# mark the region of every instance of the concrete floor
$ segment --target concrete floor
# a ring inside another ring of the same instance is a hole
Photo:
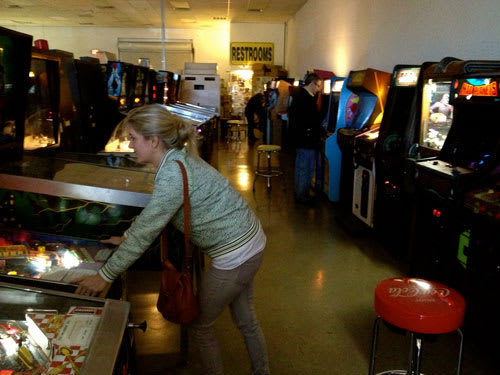
[[[255,146],[250,147],[244,142],[218,143],[212,163],[228,178],[256,212],[262,223],[268,239],[264,262],[255,280],[255,306],[268,344],[271,372],[278,375],[367,374],[370,351],[372,326],[375,318],[373,307],[373,292],[378,280],[406,274],[406,267],[395,259],[371,236],[352,238],[337,224],[338,209],[324,197],[312,206],[297,205],[293,198],[293,165],[290,155],[282,152],[282,166],[286,173],[284,179],[273,178],[271,191],[266,190],[265,178],[258,178],[254,193],[252,187],[256,159]],[[179,354],[179,327],[162,319],[155,306],[159,282],[157,271],[131,271],[129,275],[128,289],[132,306],[132,317],[135,323],[147,319],[148,327],[146,333],[136,331],[137,371],[140,375],[173,374],[201,374],[194,352],[190,352],[190,359],[186,367],[178,366]],[[227,310],[216,324],[225,364],[225,373],[230,375],[251,374],[250,366],[242,339]],[[458,338],[454,333],[424,343],[424,359],[422,372],[426,374],[453,374]],[[404,368],[407,356],[406,337],[383,326],[377,372],[393,368]],[[499,372],[493,365],[493,358],[472,340],[466,341],[463,369],[463,375],[494,374]]]

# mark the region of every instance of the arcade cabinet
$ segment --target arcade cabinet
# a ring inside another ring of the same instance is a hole
[[[105,64],[106,74],[106,79],[109,97],[116,102],[119,111],[125,113],[132,108],[135,80],[134,66],[128,63],[116,61],[111,61]]]
[[[134,73],[135,80],[134,78],[135,83],[134,87],[133,100],[131,104],[131,108],[139,107],[146,104],[146,95],[148,87],[149,68],[141,66],[134,66]]]
[[[408,126],[411,109],[415,106],[418,79],[420,75],[421,66],[412,65],[396,65],[393,72],[383,119],[379,131],[378,139],[372,141],[362,138],[356,140],[358,155],[369,155],[372,162],[372,173],[375,177],[376,191],[373,216],[367,224],[374,226],[379,236],[385,244],[389,246],[394,253],[401,253],[401,249],[407,246],[402,242],[407,239],[408,234],[406,232],[410,226],[408,211],[408,205],[404,203],[401,188],[403,177],[405,154],[403,143],[403,137]]]
[[[80,115],[81,127],[78,135],[79,143],[72,151],[77,152],[96,153],[104,148],[106,142],[111,134],[117,119],[113,120],[114,116],[109,112],[113,110],[113,106],[107,95],[107,91],[106,78],[98,59],[90,57],[83,57],[74,61],[77,73],[80,98]]]
[[[340,169],[330,171],[334,177],[333,181],[330,173],[330,184],[334,183],[333,190],[333,197],[338,199],[343,208],[350,212],[353,207],[353,185],[360,182],[360,171],[354,166],[354,140],[356,136],[370,130],[378,129],[382,120],[386,98],[390,83],[391,74],[370,68],[362,71],[351,71],[342,90],[346,93],[340,97],[343,108],[339,108],[337,126],[335,134],[340,153]]]
[[[181,76],[175,73],[167,71],[158,71],[156,75],[156,98],[155,102],[163,105],[172,104],[177,102],[179,97],[180,80]]]
[[[498,115],[500,107],[500,95],[498,88],[500,81],[500,73],[477,73],[458,76],[452,80],[450,96],[454,109],[454,118],[445,142],[436,158],[416,162],[416,182],[420,193],[418,197],[419,207],[415,236],[417,244],[412,261],[414,273],[431,272],[433,277],[452,277],[454,268],[458,262],[459,238],[467,227],[462,220],[457,208],[463,206],[466,192],[483,187],[498,167],[500,160],[500,128],[492,125]],[[472,258],[475,254],[470,251],[468,253]]]
[[[411,105],[414,91],[410,90],[410,95],[405,96],[399,93],[409,87],[415,86],[418,78],[419,68],[397,66],[393,72],[389,91],[380,128],[376,127],[359,135],[354,137],[354,160],[355,164],[353,197],[352,208],[353,214],[363,222],[370,227],[374,227],[375,183],[376,174],[375,171],[375,149],[376,145],[394,138],[394,134],[388,139],[384,133],[381,139],[379,136],[380,130],[386,132],[387,124],[393,119],[392,116],[398,114],[388,111],[400,111],[403,113],[398,116],[406,117]],[[397,119],[396,127],[404,126],[405,120]],[[403,98],[406,98],[405,105],[402,105]]]
[[[30,68],[32,36],[24,34],[0,27],[0,157],[4,160],[21,158],[23,150],[24,132],[24,126],[26,109],[28,86],[28,77]]]
[[[340,98],[340,94],[346,78],[344,77],[332,77],[330,80],[330,84],[331,92],[329,97],[328,110],[324,122],[327,133],[332,135],[327,138],[323,144],[324,149],[323,152],[325,156],[325,163],[323,177],[324,181],[323,186],[323,190],[330,200],[335,201],[333,188],[335,183],[330,183],[330,175],[334,176],[334,174],[330,174],[331,169],[336,170],[335,163],[340,154],[340,149],[338,149],[338,144],[333,139],[329,141],[335,133],[337,125],[337,120]],[[336,168],[340,169],[339,164]]]
[[[29,75],[29,85],[25,125],[24,144],[24,150],[29,151],[58,147],[60,143],[59,111],[60,95],[60,59],[56,54],[50,53],[50,51],[39,49],[33,47],[32,52],[31,65]]]
[[[415,110],[411,113],[408,127],[403,139],[403,145],[406,155],[401,189],[404,195],[408,198],[411,214],[411,227],[406,250],[410,258],[417,256],[416,236],[418,231],[415,224],[419,221],[420,209],[420,195],[422,191],[415,180],[418,172],[417,167],[417,162],[438,156],[447,138],[454,116],[453,106],[449,103],[452,80],[455,76],[466,73],[495,72],[500,71],[500,61],[472,60],[464,61],[448,57],[443,59],[438,63],[423,63],[417,89],[417,96]]]

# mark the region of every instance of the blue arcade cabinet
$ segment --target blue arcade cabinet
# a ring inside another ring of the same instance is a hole
[[[379,127],[383,117],[384,109],[392,75],[389,73],[369,68],[365,70],[355,71],[351,71],[344,85],[344,89],[351,92],[346,101],[345,106],[341,112],[339,106],[339,111],[337,125],[337,142],[341,152],[340,169],[335,172],[340,175],[340,183],[333,188],[338,189],[338,200],[347,211],[351,212],[352,208],[354,181],[356,167],[354,161],[354,141],[357,136],[368,131],[373,131]]]
[[[345,121],[338,121],[339,116],[345,119],[345,110],[347,102],[352,93],[349,89],[343,90],[346,77],[332,77],[330,80],[331,93],[329,99],[328,111],[324,122],[327,132],[333,134],[325,140],[325,150],[324,152],[326,157],[324,179],[325,179],[324,190],[330,200],[335,202],[339,200],[339,189],[334,188],[340,184],[340,168],[341,152],[337,142],[337,132],[340,123],[345,125]]]

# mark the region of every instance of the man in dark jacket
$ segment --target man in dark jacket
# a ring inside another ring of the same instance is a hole
[[[254,135],[254,130],[256,123],[259,125],[260,130],[263,130],[265,126],[266,120],[265,97],[263,93],[258,93],[251,97],[248,102],[245,108],[245,117],[247,118],[248,130],[248,139],[251,143],[259,139]]]
[[[316,73],[309,73],[306,78],[303,87],[293,96],[291,105],[288,110],[290,130],[292,134],[292,140],[296,149],[295,172],[295,179],[294,184],[296,201],[302,203],[307,203],[311,201],[311,197],[308,194],[309,187],[313,178],[316,164],[319,154],[321,139],[325,132],[321,123],[320,113],[317,107],[317,95],[320,91],[322,86],[322,79]]]

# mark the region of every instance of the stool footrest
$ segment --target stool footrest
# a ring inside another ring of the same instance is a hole
[[[274,177],[283,175],[283,172],[279,170],[269,170],[265,169],[267,170],[260,170],[255,172],[256,175],[266,177]]]

